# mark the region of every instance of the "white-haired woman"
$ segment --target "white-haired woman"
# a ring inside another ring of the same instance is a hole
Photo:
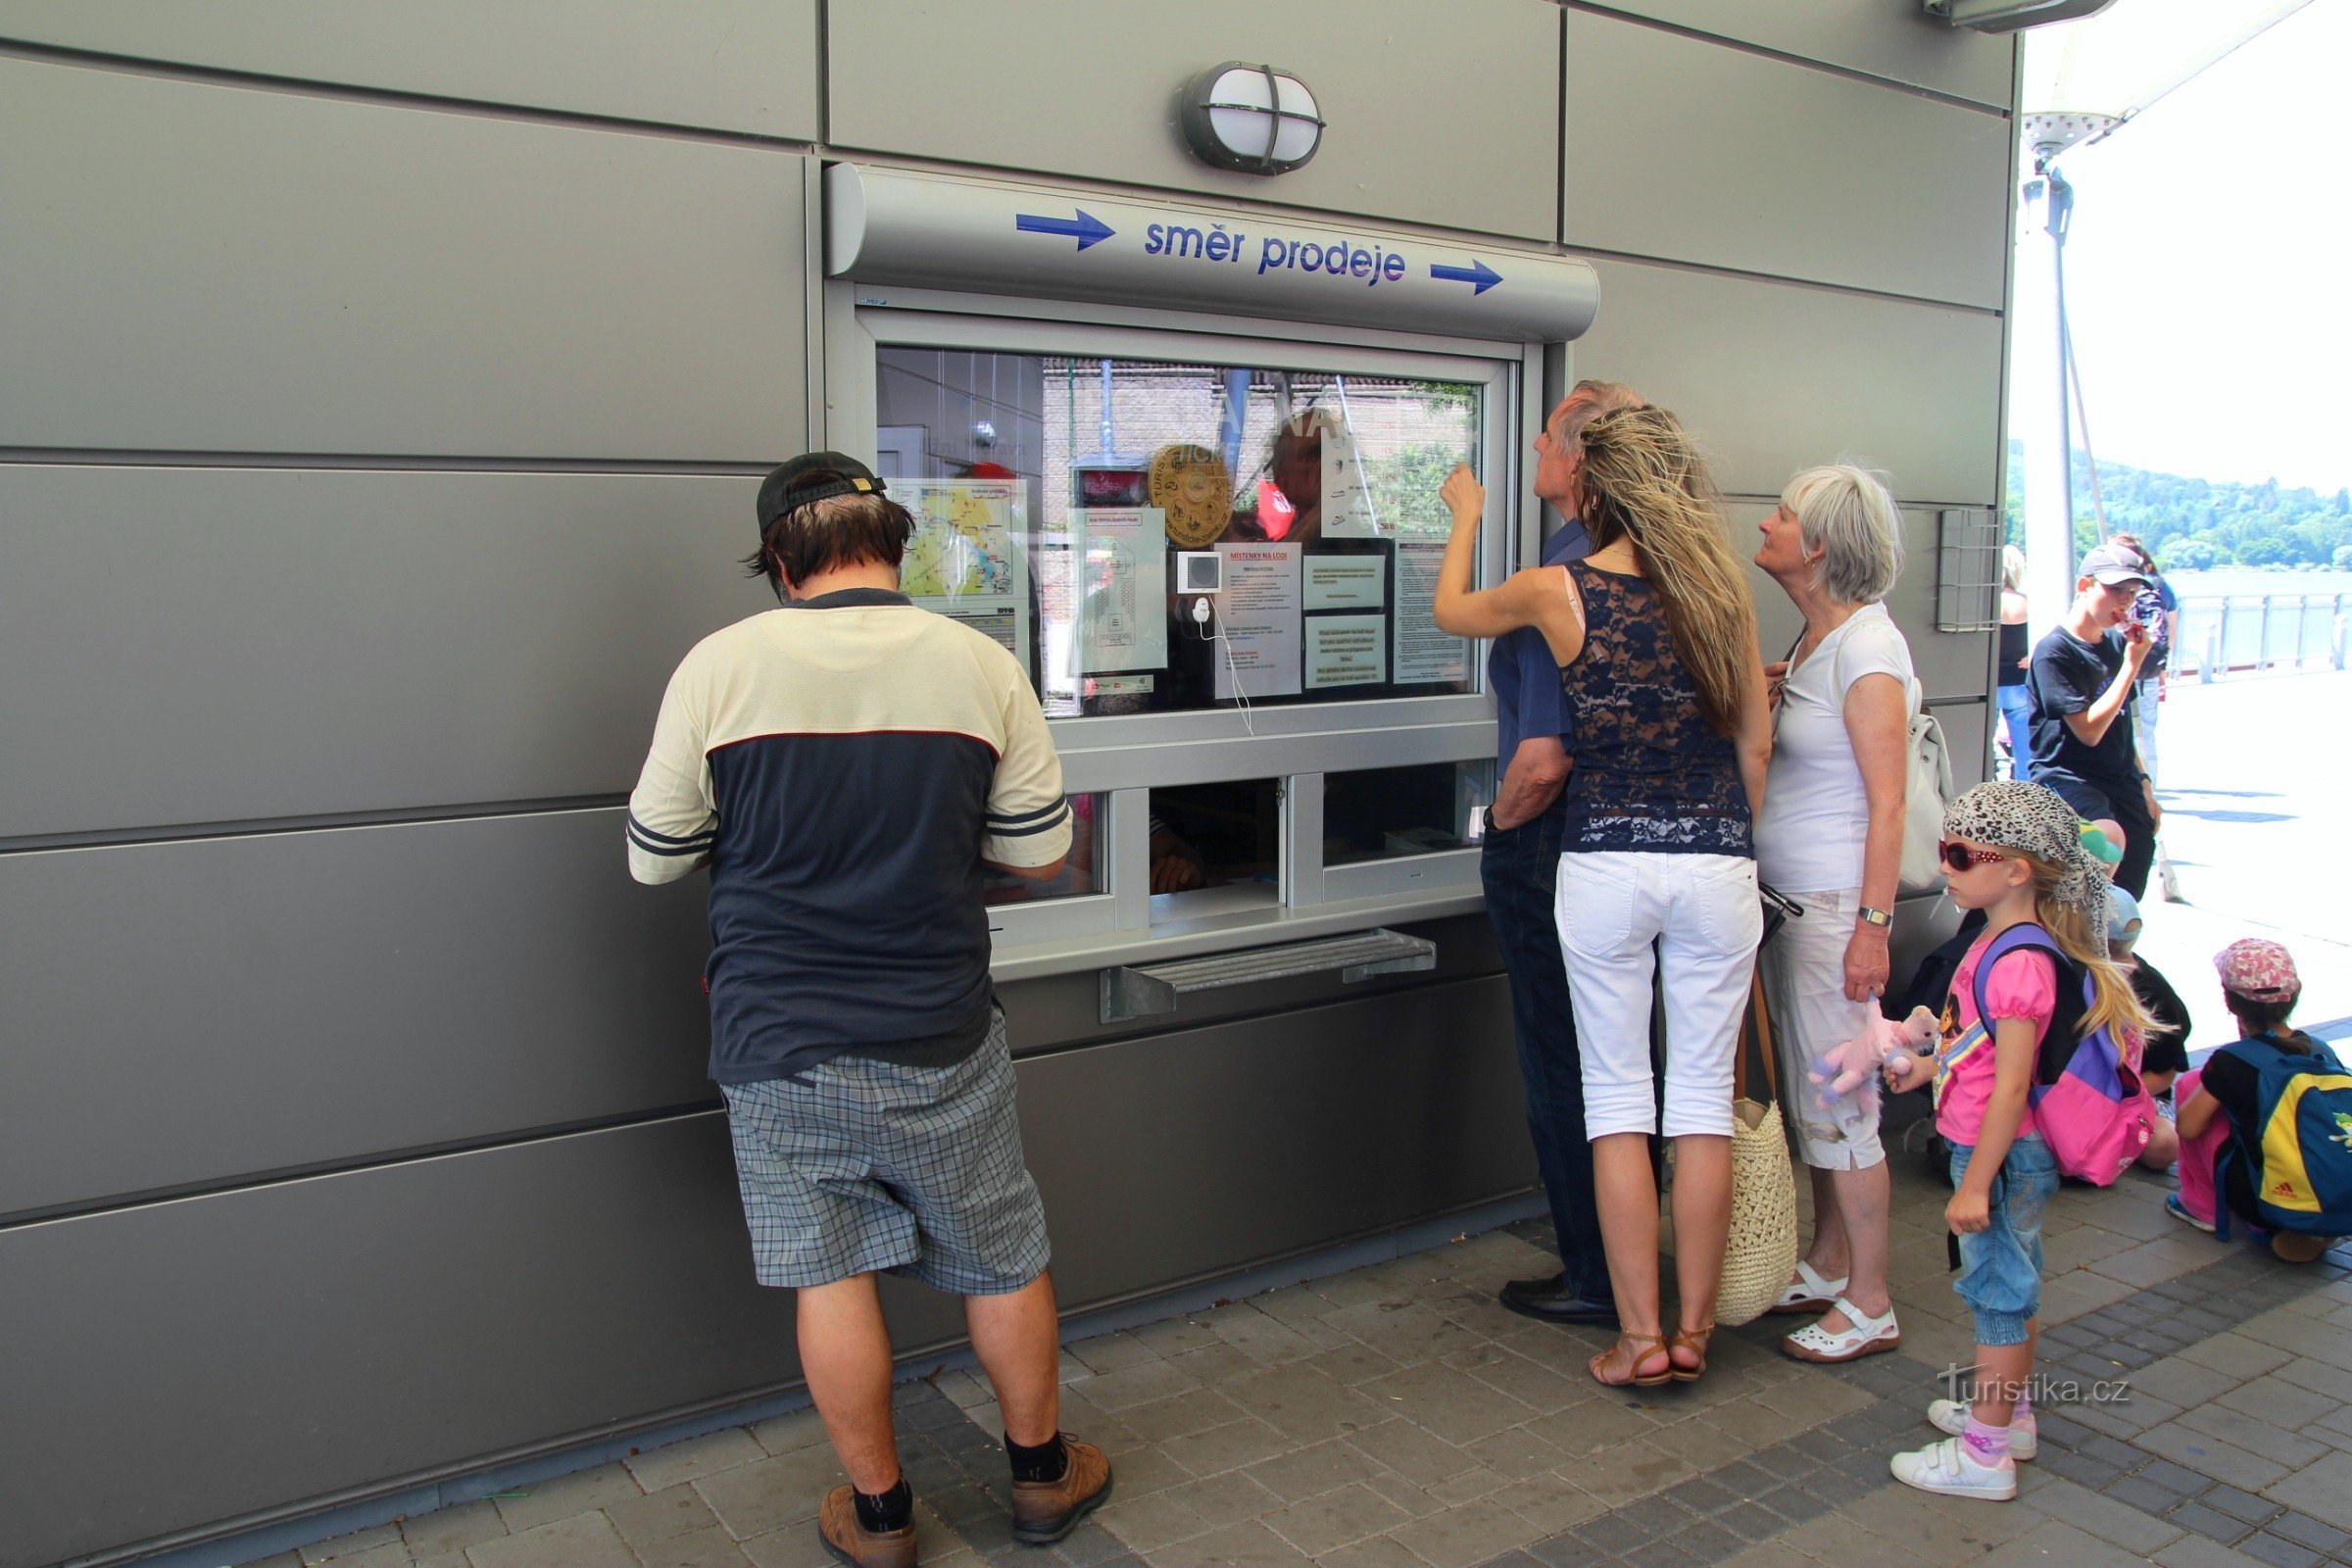
[[[1804,631],[1786,662],[1766,671],[1777,684],[1774,750],[1755,839],[1759,875],[1801,907],[1765,949],[1761,970],[1775,1015],[1783,1080],[1789,1086],[1800,1153],[1811,1174],[1816,1210],[1814,1239],[1775,1311],[1823,1314],[1782,1342],[1788,1354],[1833,1363],[1897,1348],[1901,1339],[1887,1289],[1889,1180],[1879,1133],[1876,1084],[1825,1101],[1805,1077],[1834,1047],[1856,1036],[1875,1014],[1889,974],[1888,942],[1900,865],[1913,672],[1907,644],[1882,604],[1903,564],[1899,514],[1883,479],[1861,468],[1839,464],[1799,472],[1764,524],[1755,564],[1778,582],[1804,616]]]
[[[1997,693],[2011,759],[2011,779],[2025,783],[2032,780],[2031,726],[2033,704],[2027,683],[2032,646],[2028,633],[2028,603],[2025,588],[2027,558],[2017,546],[2004,544],[1997,656]]]

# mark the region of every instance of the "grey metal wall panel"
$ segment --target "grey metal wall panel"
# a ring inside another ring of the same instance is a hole
[[[1601,311],[1592,330],[1571,350],[1574,374],[1625,380],[1686,418],[1714,460],[1717,479],[1732,494],[1774,497],[1796,468],[1845,456],[1890,471],[1898,500],[1990,506],[1996,500],[2002,324],[1996,315],[1601,259]]]
[[[10,1392],[0,1449],[9,1513],[0,1537],[0,1568],[24,1568],[643,1415],[795,1380],[791,1296],[753,1284],[722,1117],[716,1113],[0,1231],[0,1387]]]
[[[1038,0],[1020,7],[936,4],[936,0],[859,0],[829,12],[830,142],[844,146],[1223,195],[1544,239],[1554,234],[1560,11],[1542,0],[1316,0],[1277,7],[1247,0],[1198,0],[1182,6],[1102,5],[1091,0]],[[1270,63],[1300,77],[1315,93],[1328,128],[1311,164],[1271,178],[1213,170],[1186,151],[1175,124],[1178,90],[1195,73],[1232,59]]]
[[[1908,643],[1915,670],[1929,699],[1978,695],[1983,688],[1989,653],[1990,632],[1947,633],[1936,629],[1937,515],[1934,511],[1908,507],[1901,511],[1905,555],[1903,573],[1884,603]],[[1781,658],[1801,630],[1802,618],[1780,586],[1750,564],[1748,575],[1757,610],[1762,654],[1768,662]],[[1735,549],[1744,558],[1751,557],[1762,541],[1756,526],[1774,510],[1771,502],[1740,501],[1728,507]]]
[[[1505,980],[1494,976],[1024,1059],[1020,1092],[1030,1157],[1057,1236],[1056,1288],[1065,1302],[1082,1303],[1137,1294],[1150,1285],[1202,1276],[1529,1188],[1538,1178],[1525,1131]]]
[[[0,856],[0,1217],[272,1171],[306,1168],[714,1100],[706,1078],[707,1009],[698,984],[708,947],[701,879],[651,890],[627,880],[618,808]]]
[[[1625,21],[1572,11],[1569,15],[1563,236],[1572,245],[1845,285],[1996,309],[2003,303],[2011,126],[2006,118]]]
[[[1990,701],[1974,701],[1938,706],[1934,710],[1944,732],[1946,752],[1951,760],[1955,789],[1964,789],[1991,777],[1989,722],[1994,710]]]
[[[2011,103],[2014,38],[1975,33],[1929,18],[1915,0],[1573,0],[1574,9],[1631,15],[1998,107]]]
[[[733,565],[754,540],[752,477],[90,466],[0,466],[0,581],[40,587],[13,597],[0,624],[0,732],[42,742],[0,748],[0,838],[612,794],[633,786],[666,677],[696,640],[774,602]]]
[[[817,137],[817,0],[699,0],[692,6],[648,6],[640,0],[405,0],[399,5],[320,5],[312,0],[211,0],[197,7],[172,0],[0,0],[0,37],[127,57],[318,82],[806,140]]]
[[[750,462],[786,456],[804,441],[803,158],[792,153],[434,110],[374,105],[19,59],[0,59],[0,340],[10,344],[9,375],[0,378],[0,446]]]

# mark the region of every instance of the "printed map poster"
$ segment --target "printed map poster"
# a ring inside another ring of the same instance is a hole
[[[1067,514],[1067,538],[1074,542],[1079,579],[1075,670],[1086,674],[1161,669],[1167,664],[1166,542],[1165,512],[1157,507],[1077,508]]]
[[[1215,699],[1232,700],[1238,692],[1250,699],[1299,694],[1302,621],[1300,579],[1301,544],[1294,543],[1221,544],[1215,548],[1224,559],[1224,590],[1215,600],[1216,628],[1224,639],[1212,646]]]
[[[1325,423],[1320,445],[1320,530],[1325,537],[1373,537],[1382,534],[1355,438],[1348,428],[1334,419]]]
[[[1396,551],[1393,680],[1397,685],[1467,682],[1470,669],[1469,641],[1439,630],[1434,618],[1435,587],[1446,544],[1443,541],[1398,540]]]
[[[1027,669],[1029,662],[1027,628],[1027,561],[1018,537],[1027,517],[1026,479],[963,479],[894,480],[889,493],[911,513],[916,524],[902,565],[902,590],[916,604],[961,620],[1005,647]]]
[[[1383,683],[1386,679],[1387,658],[1386,617],[1379,614],[1360,615],[1320,615],[1307,618],[1305,625],[1305,686],[1311,690],[1342,686]]]

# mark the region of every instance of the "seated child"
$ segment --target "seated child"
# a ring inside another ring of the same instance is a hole
[[[2240,1129],[2257,1123],[2259,1075],[2252,1064],[2226,1047],[2210,1056],[2180,1103],[2178,1123],[2181,1152],[2181,1192],[2167,1200],[2168,1211],[2202,1230],[2214,1229],[2216,1200],[2223,1202],[2257,1235],[2261,1235],[2250,1160],[2231,1160],[2217,1194],[2215,1172],[2217,1161]],[[2240,939],[2216,956],[2226,1005],[2236,1021],[2241,1039],[2263,1039],[2283,1051],[2334,1059],[2324,1045],[2286,1024],[2300,993],[2300,980],[2290,956],[2280,944],[2260,939]],[[2330,1246],[2328,1238],[2280,1232],[2269,1235],[2274,1253],[2289,1262],[2309,1262]]]
[[[2110,956],[2128,975],[2133,991],[2151,1020],[2141,1060],[2136,1064],[2145,1087],[2159,1102],[2170,1102],[2176,1078],[2187,1069],[2186,1041],[2191,1024],[2188,1011],[2163,975],[2133,952],[2143,926],[2137,903],[2125,889],[2110,887],[2106,937]],[[2176,1163],[2180,1142],[2172,1122],[2159,1120],[2137,1162],[2148,1169],[2163,1170]]]

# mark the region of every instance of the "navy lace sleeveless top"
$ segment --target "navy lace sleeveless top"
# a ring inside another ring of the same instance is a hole
[[[1587,618],[1584,645],[1575,661],[1561,669],[1562,690],[1577,741],[1565,793],[1568,817],[1564,851],[1628,851],[1752,856],[1750,811],[1732,741],[1706,724],[1690,675],[1676,654],[1663,609],[1649,583],[1638,577],[1596,569],[1578,562],[1570,564]]]

